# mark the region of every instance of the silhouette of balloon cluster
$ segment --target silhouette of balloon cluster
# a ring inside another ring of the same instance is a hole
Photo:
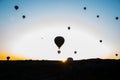
[[[119,20],[119,17],[117,16],[116,15],[115,20]],[[84,10],[88,9],[86,8],[88,7],[83,7]],[[100,43],[104,42],[102,41],[104,40],[99,40]],[[98,18],[101,16],[99,15],[95,16]],[[115,56],[118,56],[118,54],[115,54]],[[74,53],[75,53],[75,52],[74,51]]]
[[[63,44],[64,44],[65,40],[62,36],[59,36],[55,37],[54,41],[57,46],[59,50],[57,51],[59,55],[61,53],[60,48]],[[14,8],[17,12],[19,10],[19,6],[17,5],[15,5]],[[85,6],[84,5],[83,10],[87,10],[87,7]],[[119,20],[119,17],[117,16],[116,15],[115,20]],[[26,17],[26,15],[22,15],[22,18],[25,19]],[[71,26],[68,26],[67,29],[70,30],[71,30]],[[99,16],[97,13],[96,18],[100,18],[100,14]],[[100,43],[104,42],[102,41],[104,40],[99,40]],[[77,54],[77,51],[74,51],[74,54]],[[117,56],[118,56],[118,54],[114,54]],[[41,39],[43,39],[42,37]]]
[[[83,10],[87,10],[87,7],[85,6],[84,5]],[[96,18],[99,18],[100,16],[101,15],[96,15]],[[118,20],[119,18],[120,17],[116,16],[115,19]],[[67,29],[70,30],[71,28],[72,27],[68,26]],[[100,43],[104,42],[102,41],[104,40],[99,40]],[[78,53],[76,52],[78,51],[74,51],[74,54]],[[117,56],[118,56],[118,54],[114,54]]]
[[[20,8],[18,7],[20,6],[16,5],[14,6],[15,10],[18,10]],[[24,19],[27,17],[24,15],[21,17]]]

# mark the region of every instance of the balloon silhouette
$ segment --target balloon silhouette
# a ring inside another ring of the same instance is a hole
[[[58,54],[62,53],[60,52],[62,51],[58,50]]]
[[[100,40],[100,43],[102,43],[102,40]]]
[[[5,58],[9,61],[10,60],[10,56],[8,56]]]
[[[98,18],[99,18],[99,15],[95,16]]]
[[[120,19],[118,18],[120,17],[115,17],[116,20]]]
[[[70,30],[70,26],[69,25],[68,30]]]
[[[85,7],[82,9],[86,10],[88,8]]]
[[[115,56],[118,56],[118,54],[115,54]]]
[[[14,6],[15,10],[18,10],[19,8],[20,7],[16,5]]]
[[[74,51],[74,54],[77,54],[77,51]]]
[[[58,46],[59,50],[60,48],[63,44],[65,40],[64,39],[62,36],[57,36],[54,41],[56,42],[54,43]]]
[[[26,17],[27,16],[23,15],[22,18],[25,19]]]
[[[60,48],[63,44],[64,44],[65,40],[62,36],[59,36],[55,37],[54,41],[58,48],[59,50]],[[58,49],[58,53],[61,53],[60,49],[59,51]]]

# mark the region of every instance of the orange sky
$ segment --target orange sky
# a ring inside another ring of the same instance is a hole
[[[9,56],[11,57],[10,60],[24,60],[28,58],[17,56],[18,55],[13,55],[6,51],[0,50],[0,60],[6,60],[6,57]],[[118,56],[116,56],[113,54],[114,55],[103,56],[102,60],[103,59],[120,59],[120,58],[119,54]]]
[[[6,57],[9,56],[11,57],[10,60],[24,60],[26,58],[15,55],[13,55],[6,51],[0,50],[0,60],[6,60]]]

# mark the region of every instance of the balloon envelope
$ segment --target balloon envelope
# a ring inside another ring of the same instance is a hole
[[[98,18],[99,18],[99,15],[95,16]]]
[[[116,20],[120,19],[118,18],[120,17],[115,17]]]
[[[24,14],[22,17],[23,19],[27,17],[25,16]]]
[[[59,50],[60,48],[63,44],[65,40],[64,39],[62,36],[58,36],[57,37],[56,36],[54,40],[55,44],[58,46]]]
[[[100,40],[100,43],[102,43],[102,40]]]
[[[69,25],[68,30],[70,30],[70,26]]]
[[[16,4],[14,7],[17,11],[19,8]]]
[[[78,53],[76,52],[78,51],[74,51],[74,54]]]
[[[118,54],[115,54],[115,56],[118,56]]]
[[[88,8],[85,7],[82,9],[86,10]]]

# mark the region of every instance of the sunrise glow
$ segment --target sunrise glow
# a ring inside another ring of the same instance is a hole
[[[31,0],[27,1],[23,0],[1,0],[0,3],[0,11],[1,9],[0,18],[0,60],[6,60],[6,56],[11,56],[11,60],[29,59],[38,60],[65,60],[69,57],[71,57],[75,60],[88,59],[92,58],[113,59],[119,59],[120,47],[120,42],[119,44],[120,38],[120,29],[119,25],[120,25],[119,19],[120,15],[120,11],[118,11],[120,7],[119,2],[120,4],[120,1],[116,0],[111,0],[107,1],[101,0],[98,1],[94,0],[61,0],[35,0],[37,1]],[[54,41],[54,40],[56,36],[60,36],[64,37],[65,41],[61,48],[60,47],[61,52],[62,53],[58,54],[58,48]],[[14,6],[17,5],[16,7]]]

